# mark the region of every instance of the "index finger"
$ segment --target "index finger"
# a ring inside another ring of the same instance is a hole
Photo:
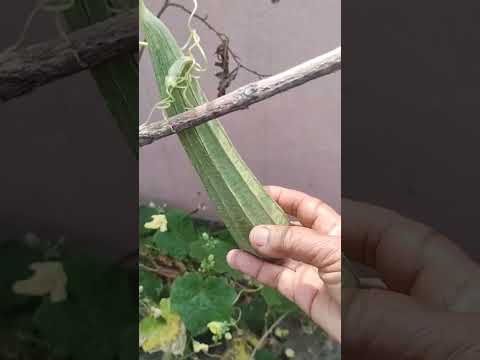
[[[281,187],[275,186],[266,186],[265,189],[272,199],[277,202],[282,209],[288,214],[295,217],[301,222],[303,226],[311,228],[319,232],[323,235],[339,235],[341,220],[340,215],[332,208],[320,200],[302,192]]]
[[[404,217],[393,211],[368,204],[342,198],[343,228],[342,249],[351,259],[372,267],[377,270],[384,281],[390,289],[409,294],[427,302],[449,310],[469,309],[474,302],[478,302],[478,296],[472,296],[479,285],[480,269],[466,254],[449,239],[427,226]]]

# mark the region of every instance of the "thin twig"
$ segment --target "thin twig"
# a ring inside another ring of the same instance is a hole
[[[262,290],[263,288],[263,286],[261,286],[259,287],[254,289],[246,288],[242,288],[238,293],[235,299],[232,304],[236,304],[239,299],[240,301],[241,296],[245,293],[255,293]]]
[[[159,11],[157,15],[157,16],[159,19],[170,5],[170,0],[165,0],[163,5]]]
[[[0,54],[0,101],[6,101],[29,92],[40,86],[47,84],[56,80],[79,72],[102,63],[120,55],[136,52],[138,48],[138,10],[135,9],[82,29],[76,31],[69,34],[69,43],[62,39],[52,40],[13,51]]]
[[[325,54],[271,77],[254,82],[240,88],[226,95],[199,106],[189,111],[180,114],[165,120],[153,122],[140,126],[139,131],[139,145],[144,146],[162,138],[199,125],[232,112],[247,108],[251,105],[264,100],[315,79],[338,71],[341,67],[341,49],[340,47]]]
[[[150,272],[152,272],[158,274],[158,275],[162,275],[158,269],[155,269],[147,266],[141,263],[139,263],[139,267]]]
[[[220,80],[218,87],[218,97],[225,95],[227,89],[236,78],[240,69],[252,74],[261,79],[271,75],[261,73],[243,64],[239,56],[231,49],[229,37],[224,33],[217,30],[208,20],[208,15],[201,16],[197,14],[192,14],[192,10],[183,5],[173,2],[170,0],[165,0],[156,17],[161,17],[168,8],[171,7],[179,9],[202,23],[217,36],[220,41],[216,51],[217,57],[215,64],[223,70],[215,74]],[[230,57],[234,61],[236,65],[233,70],[230,70]],[[139,59],[141,59],[146,47],[141,47],[139,54]],[[221,53],[219,52],[221,48]]]
[[[241,68],[250,73],[256,76],[261,79],[267,77],[272,76],[269,74],[264,74],[256,71],[249,67],[248,67],[241,63],[240,57],[228,46],[228,51],[237,65],[237,67]],[[194,14],[194,18],[195,18],[201,22],[210,30],[215,33],[222,43],[225,40],[229,41],[229,37],[224,33],[219,31],[212,25],[210,23],[207,19],[209,19],[207,15],[203,16],[203,17],[197,14]],[[180,9],[190,15],[192,11],[186,7],[180,4],[168,1],[168,5],[165,7],[172,7]]]
[[[290,313],[291,312],[286,312],[275,321],[270,327],[262,336],[258,342],[250,355],[249,360],[254,360],[256,355],[257,351],[261,348],[268,337],[274,330]]]

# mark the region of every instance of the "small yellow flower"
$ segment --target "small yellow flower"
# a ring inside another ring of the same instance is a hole
[[[209,348],[208,344],[201,343],[194,340],[193,341],[193,349],[194,353],[205,352],[205,353],[208,352]]]
[[[289,335],[289,331],[288,329],[284,329],[279,327],[277,327],[274,332],[277,337],[282,338],[287,337]]]
[[[147,229],[159,230],[161,232],[165,232],[168,230],[167,226],[168,222],[166,216],[162,214],[158,214],[160,215],[151,215],[152,219],[151,221],[144,224],[144,227]]]
[[[288,347],[285,351],[285,356],[290,359],[291,359],[295,357],[295,351],[293,349],[289,348]]]
[[[207,326],[211,333],[215,335],[223,335],[224,323],[216,321],[213,321],[209,323],[208,322]]]

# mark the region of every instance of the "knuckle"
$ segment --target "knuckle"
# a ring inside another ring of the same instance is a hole
[[[335,265],[341,262],[341,250],[338,248],[332,248],[323,250],[316,251],[313,257],[312,263],[316,265],[317,267],[322,269],[326,269]]]
[[[281,270],[272,268],[267,265],[267,267],[265,263],[263,263],[261,267],[259,269],[255,277],[257,281],[271,288],[279,290],[281,277],[282,276],[282,272]]]
[[[277,249],[277,250],[286,251],[290,251],[294,248],[296,241],[298,238],[298,230],[297,228],[288,226],[290,227],[285,227],[281,232],[278,242],[273,242],[278,244]]]
[[[277,271],[276,273],[272,274],[273,275],[269,277],[267,282],[265,283],[269,286],[275,289],[278,289],[281,275],[281,271]]]
[[[283,283],[279,281],[276,287],[273,287],[276,289],[285,297],[292,302],[295,302],[295,291],[293,287],[291,285],[287,284],[283,284]]]
[[[266,262],[262,262],[259,266],[254,275],[254,278],[259,281],[260,281],[260,279],[262,275],[265,263]]]
[[[316,214],[320,214],[326,212],[328,209],[327,205],[322,201],[320,199],[316,198],[309,197],[309,198],[304,199],[305,205],[311,208],[313,213]]]

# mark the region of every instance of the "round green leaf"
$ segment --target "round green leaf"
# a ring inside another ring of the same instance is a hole
[[[171,301],[172,309],[179,313],[188,330],[195,336],[204,332],[207,328],[207,324],[212,321],[227,321],[231,318],[233,307],[233,302],[236,296],[235,290],[229,286],[226,280],[216,277],[209,277],[205,278],[197,273],[188,273],[183,276],[176,279],[172,286],[171,293]]]

